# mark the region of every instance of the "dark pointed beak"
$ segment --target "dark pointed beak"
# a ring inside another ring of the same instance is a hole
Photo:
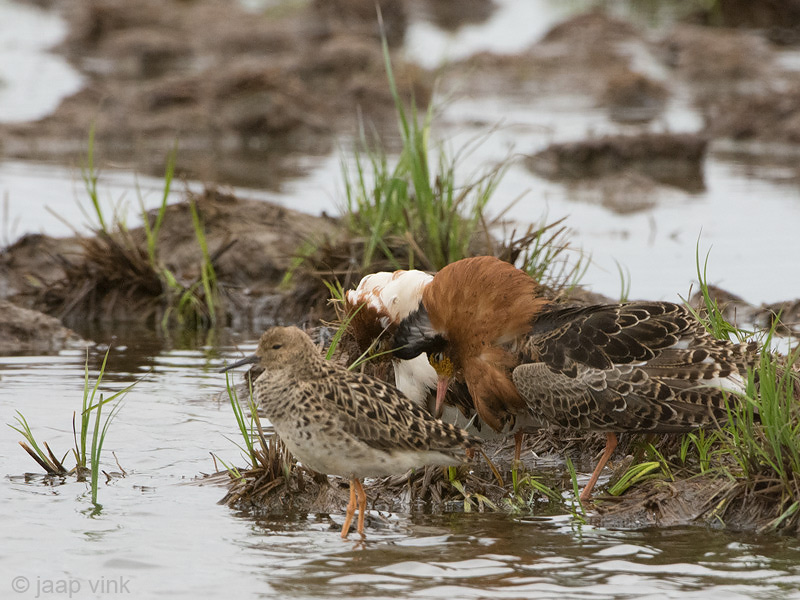
[[[252,364],[258,362],[258,358],[256,354],[253,354],[242,359],[234,363],[228,365],[218,370],[217,372],[222,373],[237,367],[245,365]]]

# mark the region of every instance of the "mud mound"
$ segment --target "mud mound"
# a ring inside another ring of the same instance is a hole
[[[72,321],[159,323],[170,308],[170,295],[192,289],[199,292],[204,260],[203,251],[196,236],[189,203],[193,202],[204,231],[209,256],[219,284],[223,322],[243,328],[263,328],[277,320],[295,322],[306,320],[316,307],[303,302],[304,279],[300,275],[294,287],[282,285],[286,273],[292,265],[299,248],[322,237],[334,238],[342,232],[335,219],[311,216],[271,203],[243,199],[209,188],[200,196],[188,195],[187,201],[167,207],[152,259],[149,252],[144,228],[114,230],[83,238],[55,239],[42,236],[27,236],[2,253],[2,276],[8,283],[8,297],[17,303]],[[157,217],[154,212],[149,215],[152,227]]]
[[[45,355],[56,354],[63,349],[81,346],[87,343],[74,332],[66,328],[56,319],[42,313],[17,306],[9,302],[0,300],[0,355],[13,355],[22,354]]]
[[[791,89],[784,91],[760,91],[751,95],[724,97],[711,104],[707,112],[708,131],[711,135],[741,141],[758,141],[772,143],[783,143],[796,144],[800,143],[800,84],[795,84]],[[780,149],[776,149],[776,154],[780,154]]]
[[[554,144],[526,159],[525,164],[533,172],[544,177],[561,180],[592,179],[631,170],[662,183],[690,190],[702,189],[702,163],[707,144],[705,137],[692,134],[644,134],[635,136],[610,136],[578,142]]]

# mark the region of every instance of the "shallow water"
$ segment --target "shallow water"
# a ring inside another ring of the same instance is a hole
[[[578,525],[568,516],[396,513],[377,516],[368,523],[366,543],[339,539],[343,514],[266,517],[217,505],[226,489],[197,480],[215,469],[212,452],[227,462],[245,465],[233,441],[238,434],[229,404],[216,400],[225,378],[212,370],[226,357],[240,356],[214,340],[186,342],[168,350],[157,337],[118,331],[102,391],[108,395],[145,376],[129,394],[108,435],[101,465],[111,474],[124,469],[127,475],[100,485],[98,511],[91,504],[87,485],[70,479],[54,484],[38,474],[38,467],[17,444],[21,436],[4,426],[21,410],[40,441],[47,441],[59,457],[72,447],[72,412],[80,409],[85,355],[77,350],[50,357],[0,357],[0,503],[0,597],[107,597],[125,594],[134,597],[457,598],[800,598],[800,540],[694,529],[618,532]],[[695,242],[701,233],[701,254],[710,248],[709,279],[755,303],[800,297],[800,235],[800,189],[793,168],[763,167],[712,151],[706,162],[705,192],[663,194],[655,209],[627,216],[616,215],[560,185],[539,179],[518,165],[511,168],[490,210],[495,214],[524,192],[528,192],[508,214],[519,225],[568,215],[574,243],[594,258],[584,280],[589,288],[615,297],[621,289],[615,260],[631,273],[631,297],[670,299],[687,294],[695,275]],[[501,127],[461,167],[468,174],[511,153],[530,153],[550,142],[617,130],[603,113],[569,97],[554,111],[525,98],[460,99],[449,106],[442,134],[453,147],[499,122]],[[67,236],[73,227],[86,232],[88,222],[78,205],[87,206],[78,169],[18,161],[0,163],[0,197],[9,200],[0,239],[3,245],[30,231]],[[501,47],[481,43],[499,23],[508,23],[511,0],[502,1],[502,11],[488,26],[467,29],[447,39],[423,26],[412,27],[410,37],[429,59],[465,55],[477,49],[514,50],[534,40],[557,15],[554,2],[535,26],[518,28],[524,40],[503,37]],[[285,182],[280,192],[239,191],[315,213],[337,211],[341,188],[338,155],[304,161],[307,176]],[[107,170],[100,189],[106,208],[126,203],[129,226],[137,222],[138,201],[132,172]],[[677,100],[657,126],[691,132],[699,127],[698,115]],[[148,208],[160,202],[161,181],[140,176],[137,180]],[[95,378],[102,356],[92,353],[90,378]],[[0,119],[8,113],[0,87]],[[8,15],[9,3],[0,0],[0,15]],[[109,339],[101,331],[90,335],[101,343]],[[239,348],[252,351],[252,339]]]
[[[83,78],[64,58],[48,52],[49,48],[62,41],[67,31],[66,24],[59,16],[31,5],[20,4],[9,0],[0,0],[0,122],[20,122],[41,118],[54,110],[62,99],[77,92],[83,86]]]
[[[343,515],[293,515],[266,517],[217,505],[225,490],[218,485],[204,485],[196,478],[215,469],[209,451],[226,461],[245,465],[235,445],[236,427],[229,404],[216,401],[216,394],[224,388],[224,377],[213,370],[226,357],[236,356],[231,347],[154,351],[154,344],[113,348],[102,390],[106,395],[147,374],[125,398],[123,408],[109,430],[101,463],[104,471],[127,473],[99,486],[99,510],[93,510],[86,484],[69,479],[55,486],[39,475],[24,475],[39,469],[16,443],[22,437],[9,429],[0,438],[0,520],[4,541],[0,551],[0,585],[4,597],[34,598],[67,596],[46,591],[60,585],[80,586],[77,598],[115,596],[113,585],[124,585],[133,597],[203,597],[381,598],[398,597],[431,598],[588,598],[800,598],[800,540],[690,529],[619,532],[577,525],[570,516],[482,514],[382,514],[367,522],[367,542],[339,538]],[[47,441],[58,456],[72,446],[71,415],[80,406],[85,356],[78,350],[51,357],[0,357],[0,423],[12,423],[16,409],[24,414],[40,442]],[[101,355],[90,357],[90,380],[95,378]],[[30,590],[10,596],[9,585],[24,586],[27,580]],[[105,585],[105,593],[93,593],[92,586]],[[254,346],[242,343],[241,351],[251,351]]]

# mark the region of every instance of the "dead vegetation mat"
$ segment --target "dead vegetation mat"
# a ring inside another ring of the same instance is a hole
[[[577,435],[564,431],[542,430],[526,437],[518,476],[522,482],[515,494],[511,472],[513,440],[495,441],[484,443],[483,456],[477,455],[470,463],[457,468],[452,480],[446,467],[426,467],[395,476],[367,480],[365,484],[370,510],[408,512],[419,510],[431,513],[485,511],[547,515],[570,512],[572,481],[563,466],[562,456],[571,456],[578,466],[591,468],[605,437],[600,434]],[[695,463],[677,467],[681,435],[665,435],[651,441],[672,466],[673,480],[663,477],[645,480],[617,497],[597,489],[591,502],[585,505],[586,520],[595,525],[615,529],[640,529],[652,527],[697,526],[800,535],[800,514],[791,511],[793,500],[781,483],[764,475],[747,480],[714,473],[699,475]],[[271,514],[294,512],[338,513],[345,510],[349,499],[348,482],[340,478],[329,478],[298,466],[278,438],[262,439],[257,465],[236,475],[222,471],[214,476],[217,481],[226,481],[228,492],[219,502],[233,508]],[[621,435],[609,486],[621,477],[631,464],[642,460],[644,436]],[[526,476],[532,477],[560,495],[563,500],[555,500],[523,482]]]

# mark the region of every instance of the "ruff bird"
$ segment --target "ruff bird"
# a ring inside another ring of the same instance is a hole
[[[256,353],[226,367],[222,371],[248,364],[258,364],[265,370],[254,382],[255,399],[284,443],[303,465],[317,472],[349,478],[350,498],[341,535],[347,537],[357,506],[359,510],[357,532],[363,535],[366,495],[361,482],[361,478],[403,473],[411,468],[426,465],[455,465],[463,462],[464,451],[475,447],[480,442],[461,429],[433,418],[425,410],[411,402],[393,386],[364,374],[350,371],[324,358],[307,334],[295,327],[275,327],[262,334]]]
[[[375,344],[376,340],[387,340],[379,348],[389,344],[399,324],[413,312],[419,309],[424,288],[433,280],[433,275],[417,270],[399,270],[392,272],[380,272],[364,276],[355,289],[348,291],[345,296],[345,316],[350,319],[348,329],[355,342],[359,353],[363,353]],[[396,387],[413,402],[428,409],[436,417],[452,423],[462,422],[466,427],[474,413],[473,405],[463,384],[454,381],[447,399],[452,408],[445,413],[443,405],[434,406],[439,379],[436,371],[423,353],[407,360],[399,359],[389,354]],[[482,431],[478,422],[475,433]],[[439,392],[444,398],[444,389]],[[460,411],[464,419],[458,418]]]
[[[757,350],[756,343],[740,344],[714,339],[686,307],[668,302],[641,302],[561,308],[544,298],[536,281],[522,271],[498,259],[486,256],[461,260],[444,267],[424,290],[421,307],[401,322],[394,339],[397,357],[407,359],[426,351],[444,389],[451,377],[465,381],[480,417],[497,431],[530,411],[558,427],[607,432],[606,447],[580,499],[587,500],[601,472],[617,444],[618,432],[685,432],[722,423],[728,418],[727,397],[744,389],[747,364],[751,364]]]

